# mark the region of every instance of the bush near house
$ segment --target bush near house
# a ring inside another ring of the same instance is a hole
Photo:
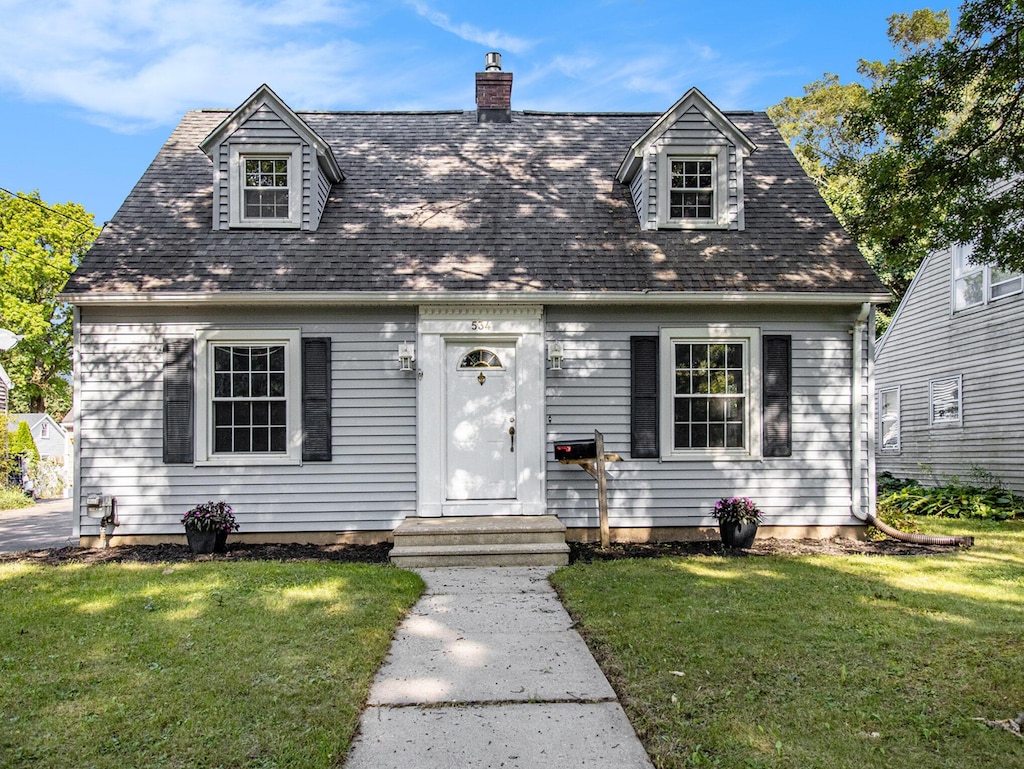
[[[1024,518],[1024,497],[1014,494],[990,475],[982,474],[979,479],[988,482],[983,485],[962,482],[957,478],[949,478],[945,485],[933,487],[924,487],[916,482],[897,479],[885,472],[879,476],[877,509],[879,518],[902,529],[895,521],[907,520],[909,516],[934,516],[962,519],[1001,520]]]

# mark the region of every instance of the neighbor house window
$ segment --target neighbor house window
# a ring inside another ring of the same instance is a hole
[[[882,451],[900,451],[900,391],[898,387],[879,391],[878,397],[878,411],[879,445]]]
[[[992,265],[972,264],[970,260],[973,250],[973,245],[953,245],[952,252],[954,289],[953,294],[954,310],[960,310],[998,300],[1004,297],[1019,293],[1024,289],[1024,277],[1020,272],[1008,271]]]
[[[759,333],[756,329],[704,328],[662,329],[663,378],[662,443],[672,457],[681,458],[714,455],[749,455],[760,452],[759,396],[753,387],[752,373],[759,368]]]
[[[949,424],[960,424],[962,420],[962,380],[960,376],[930,380],[929,385],[930,421],[932,425]]]
[[[302,153],[299,146],[268,145],[232,145],[229,154],[231,185],[229,197],[229,218],[231,227],[268,228],[296,228],[301,225]]]
[[[49,439],[50,436],[49,423],[44,420],[40,427],[40,438],[46,440],[44,439]]]
[[[219,330],[200,333],[197,342],[197,373],[197,462],[299,460],[301,445],[301,389],[299,336],[297,331]]]

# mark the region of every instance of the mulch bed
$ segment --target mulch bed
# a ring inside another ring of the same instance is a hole
[[[107,549],[67,547],[0,555],[0,563],[21,562],[49,565],[106,563],[156,563],[206,561],[270,560],[288,562],[321,560],[340,562],[387,563],[391,544],[363,545],[255,544],[229,543],[225,553],[213,555],[193,555],[187,545],[125,545]],[[846,554],[889,555],[930,555],[957,552],[957,547],[916,545],[889,539],[874,541],[856,541],[842,538],[785,540],[768,538],[756,541],[751,549],[730,551],[718,541],[650,543],[616,543],[604,551],[596,543],[570,543],[570,562],[588,562],[634,558],[725,556],[730,557],[745,557],[769,555]]]

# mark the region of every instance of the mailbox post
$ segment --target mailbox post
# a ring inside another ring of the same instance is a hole
[[[595,441],[560,442],[555,445],[555,456],[562,464],[576,464],[586,471],[597,481],[598,501],[601,546],[604,550],[610,546],[610,531],[607,507],[607,480],[606,467],[607,463],[622,461],[619,455],[605,453],[603,436],[600,431],[594,430]]]

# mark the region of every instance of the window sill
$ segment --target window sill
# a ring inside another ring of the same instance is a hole
[[[229,225],[230,229],[248,229],[252,230],[269,229],[301,229],[301,223],[291,220],[276,220],[268,219],[266,220],[254,220],[232,221]]]
[[[728,230],[728,224],[717,222],[682,221],[678,220],[659,221],[658,230]]]
[[[239,454],[231,455],[215,455],[194,463],[195,467],[214,467],[235,466],[239,467],[256,466],[302,466],[301,458],[280,454],[263,456]]]
[[[764,458],[759,454],[754,454],[747,450],[727,451],[695,451],[691,453],[672,453],[661,456],[659,461],[666,462],[709,461],[747,461],[760,462]]]

